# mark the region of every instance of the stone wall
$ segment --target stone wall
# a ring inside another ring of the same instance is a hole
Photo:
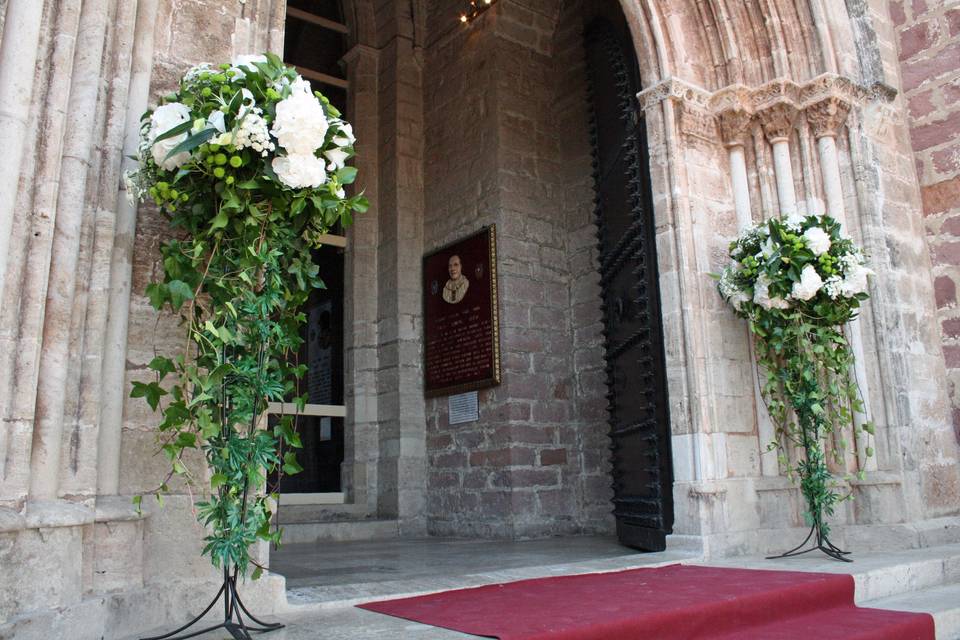
[[[347,332],[349,432],[346,471],[351,514],[396,520],[400,533],[516,537],[610,531],[605,402],[581,30],[591,3],[502,0],[473,25],[459,25],[454,1],[357,0],[346,5],[354,49],[347,55],[362,179],[373,206],[349,234]],[[721,303],[709,274],[723,267],[725,244],[738,227],[794,207],[845,212],[848,229],[867,247],[876,272],[871,301],[851,336],[860,346],[870,416],[878,425],[875,442],[858,437],[854,451],[876,446],[876,461],[850,455],[842,467],[867,475],[851,485],[858,499],[838,513],[838,533],[860,550],[872,544],[912,546],[957,540],[959,450],[950,423],[944,364],[958,364],[953,220],[957,212],[956,64],[957,7],[928,1],[850,0],[845,2],[624,0],[644,81],[640,101],[648,131],[673,435],[677,543],[721,553],[774,550],[803,523],[796,491],[762,452],[771,432],[753,388],[747,330]],[[0,47],[0,81],[24,90],[0,92],[4,170],[0,176],[0,297],[0,593],[0,637],[48,637],[82,629],[91,637],[165,623],[216,575],[196,553],[202,537],[186,486],[175,485],[165,508],[134,516],[130,494],[156,487],[164,467],[153,454],[156,416],[126,393],[157,349],[174,350],[182,338],[171,317],[152,312],[142,292],[159,271],[157,246],[170,232],[155,210],[128,206],[118,177],[137,134],[139,114],[194,63],[281,46],[285,2],[275,0],[0,0],[6,12]],[[500,246],[504,383],[481,393],[481,422],[450,427],[444,400],[424,401],[422,387],[420,259],[429,250],[496,222]],[[945,347],[942,351],[925,229],[930,234]],[[260,612],[278,605],[282,579],[263,586]],[[742,189],[731,182],[733,168],[743,168]],[[206,470],[191,460],[201,485]]]
[[[960,308],[957,304],[957,287],[960,282],[960,142],[960,3],[949,1],[915,0],[891,0],[889,8],[891,18],[896,30],[903,93],[908,105],[911,143],[921,190],[923,212],[933,264],[934,288],[953,410],[953,427],[960,442]]]
[[[508,3],[466,27],[450,32],[441,12],[434,29],[441,34],[427,52],[426,247],[443,245],[489,224],[497,224],[503,385],[480,392],[481,410],[479,422],[449,426],[445,398],[428,401],[429,529],[435,534],[523,537],[610,530],[605,406],[591,196],[585,84],[581,35],[584,20],[580,6],[568,5],[561,16],[536,4]]]

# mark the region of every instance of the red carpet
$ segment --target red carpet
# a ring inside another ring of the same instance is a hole
[[[460,632],[505,640],[694,640],[699,639],[826,640],[934,640],[934,623],[931,615],[862,608],[854,606],[854,579],[848,575],[720,568],[674,565],[665,567],[530,580],[359,605],[365,609]]]

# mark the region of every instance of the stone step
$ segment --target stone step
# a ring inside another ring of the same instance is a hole
[[[322,505],[287,505],[281,503],[277,516],[280,526],[289,524],[348,521],[357,521],[362,520],[366,517],[368,508],[366,505],[350,504]]]
[[[306,522],[283,524],[281,538],[283,544],[292,544],[322,542],[342,542],[347,541],[392,539],[399,536],[399,524],[397,520],[370,520],[318,522]]]
[[[701,564],[757,569],[853,574],[856,586],[856,600],[858,604],[916,591],[960,582],[960,543],[940,546],[891,552],[875,552],[853,553],[853,563],[842,563],[819,554],[811,554],[792,558],[769,560],[761,558],[737,557],[705,560]]]
[[[960,640],[960,583],[953,583],[865,602],[861,606],[913,612],[925,612],[933,615],[935,623],[937,640]]]

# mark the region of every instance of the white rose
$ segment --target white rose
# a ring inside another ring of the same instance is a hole
[[[801,275],[801,280],[793,285],[791,293],[792,298],[800,300],[808,300],[814,297],[823,285],[823,281],[813,265],[809,264],[803,268]]]
[[[332,139],[333,143],[340,147],[345,147],[353,145],[356,139],[353,133],[352,125],[342,121],[337,123],[338,130]]]
[[[151,144],[151,152],[155,161],[162,169],[170,171],[186,163],[190,158],[190,152],[181,152],[170,158],[166,155],[187,138],[187,133],[185,132],[158,142],[154,142],[158,136],[191,119],[189,108],[182,104],[174,102],[160,106],[153,112],[150,119],[151,125],[149,136]]]
[[[348,153],[339,148],[333,148],[322,153],[330,162],[327,168],[332,171],[343,168],[348,157]]]
[[[292,188],[317,188],[326,182],[327,177],[323,160],[311,154],[293,154],[286,156],[273,158],[272,165],[273,170],[284,184]]]
[[[866,293],[868,284],[867,281],[867,276],[874,275],[874,272],[860,263],[852,267],[840,284],[840,294],[846,297],[852,297],[860,293]]]
[[[820,256],[829,250],[831,245],[831,241],[829,236],[822,228],[814,226],[809,228],[804,232],[803,237],[808,247],[816,256]]]
[[[770,281],[766,274],[761,273],[754,285],[754,293],[753,302],[767,309],[776,308],[781,309],[785,309],[790,306],[788,302],[779,297],[770,298],[769,293],[769,289]]]
[[[291,154],[311,154],[322,145],[328,128],[328,124],[322,105],[316,97],[307,93],[297,92],[277,104],[275,120],[270,131],[277,139],[279,144]]]
[[[783,223],[785,227],[792,231],[799,231],[803,224],[806,216],[801,212],[796,212],[791,214],[785,219]]]

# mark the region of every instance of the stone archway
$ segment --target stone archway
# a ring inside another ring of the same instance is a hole
[[[891,143],[889,94],[872,54],[877,36],[863,16],[848,14],[846,7],[817,0],[759,0],[734,7],[718,0],[703,3],[622,0],[646,83],[639,99],[647,121],[670,392],[679,536],[696,536],[698,545],[763,545],[752,531],[799,524],[799,507],[765,446],[774,436],[756,391],[746,331],[721,305],[706,274],[717,270],[724,246],[740,227],[790,207],[845,209],[849,228],[877,251],[884,270],[899,271],[890,242],[919,269],[927,269],[908,239],[885,230],[876,186],[900,177],[864,160]],[[573,2],[561,3],[552,14],[541,14],[521,0],[503,0],[465,34],[444,21],[445,2],[410,3],[375,12],[371,2],[355,2],[357,46],[348,58],[363,106],[354,115],[376,134],[359,161],[367,163],[367,190],[377,196],[376,212],[356,229],[355,279],[368,280],[387,269],[396,274],[354,300],[353,328],[365,340],[351,356],[358,390],[352,414],[358,419],[351,472],[357,496],[371,514],[398,519],[401,531],[487,535],[535,535],[548,519],[514,517],[550,509],[571,523],[573,510],[604,521],[599,505],[583,508],[584,486],[600,483],[601,467],[580,466],[580,488],[553,492],[551,505],[527,496],[526,479],[538,477],[544,451],[568,461],[603,443],[565,442],[548,424],[575,417],[581,427],[596,419],[598,408],[580,400],[601,394],[590,366],[581,367],[573,377],[550,378],[554,395],[576,395],[579,399],[539,397],[527,378],[545,372],[533,362],[544,341],[529,324],[535,304],[517,312],[529,325],[515,327],[515,380],[524,381],[517,392],[509,383],[483,398],[495,419],[487,432],[449,431],[440,402],[421,403],[417,350],[419,327],[413,257],[480,222],[499,221],[523,251],[528,231],[511,216],[525,207],[516,171],[471,159],[474,184],[445,180],[433,154],[451,168],[482,147],[490,158],[515,158],[513,124],[524,122],[523,109],[509,104],[517,90],[513,53],[525,63],[561,52]],[[901,465],[901,450],[922,442],[898,437],[899,425],[919,421],[936,442],[943,427],[941,418],[927,419],[877,397],[880,385],[910,390],[912,377],[897,365],[908,342],[890,283],[881,285],[858,330],[871,417],[885,434],[873,445],[881,478],[925,478],[918,464]],[[865,497],[906,504],[902,485],[867,481],[855,489]],[[460,110],[435,107],[445,98],[443,85],[460,87],[469,105]],[[845,513],[847,523],[883,522],[897,510]],[[434,64],[441,49],[460,52],[449,73]],[[518,292],[529,288],[530,265],[514,265]],[[473,94],[464,77],[492,84],[486,95]],[[847,469],[873,472],[872,462],[852,456]],[[571,287],[569,313],[582,302]],[[920,457],[937,458],[934,446]],[[929,512],[917,505],[913,518]]]

